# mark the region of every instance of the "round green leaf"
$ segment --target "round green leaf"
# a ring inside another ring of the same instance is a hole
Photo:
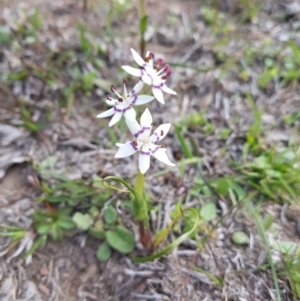
[[[94,226],[89,229],[89,233],[93,236],[97,238],[104,239],[105,237],[105,232],[103,226],[103,222],[101,220],[97,220],[94,225]]]
[[[200,213],[201,217],[206,221],[210,221],[214,219],[215,219],[216,215],[216,205],[213,203],[207,203],[201,208]]]
[[[244,232],[240,231],[238,231],[234,233],[232,237],[233,242],[240,245],[245,245],[249,243],[249,239],[248,235]]]
[[[116,231],[107,231],[106,233],[106,237],[108,242],[110,246],[121,253],[125,254],[129,253],[134,249],[135,243],[133,234],[127,229],[121,226],[117,226],[115,230]]]
[[[111,224],[115,222],[117,217],[117,212],[114,207],[110,206],[108,206],[104,213],[104,219],[107,224]]]
[[[97,258],[101,261],[106,261],[110,258],[111,254],[111,250],[107,242],[105,242],[101,244],[97,251]]]
[[[88,214],[83,214],[79,212],[76,212],[72,218],[74,223],[76,224],[77,228],[78,228],[85,231],[89,229],[93,224],[93,218]]]

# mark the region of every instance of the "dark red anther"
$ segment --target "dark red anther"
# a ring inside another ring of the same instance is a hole
[[[118,98],[119,103],[120,102],[123,102],[123,98]]]
[[[111,89],[112,93],[113,92],[117,89],[112,85],[110,89]]]
[[[126,85],[127,85],[127,80],[125,79],[123,79],[123,84]]]
[[[171,70],[168,64],[165,64],[163,68],[164,72],[167,72],[165,73],[171,72]]]
[[[163,59],[159,58],[158,58],[156,62],[156,64],[158,67],[162,65],[163,61]]]
[[[154,59],[154,54],[152,53],[149,54],[150,59]]]
[[[160,77],[162,78],[160,79],[166,80],[168,78],[166,77],[168,76],[164,75]]]

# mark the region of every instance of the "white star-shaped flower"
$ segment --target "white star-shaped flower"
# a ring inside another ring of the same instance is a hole
[[[166,64],[163,65],[163,60],[160,58],[156,60],[154,65],[154,54],[147,52],[145,60],[133,49],[131,47],[131,50],[133,57],[136,62],[141,68],[134,68],[130,66],[122,66],[123,70],[134,76],[141,77],[142,81],[147,84],[152,86],[152,90],[153,94],[157,100],[163,104],[165,103],[164,100],[163,92],[171,94],[176,95],[177,93],[165,85],[165,82],[167,78],[171,73],[170,67]]]
[[[144,175],[150,166],[150,154],[158,160],[170,166],[175,166],[175,164],[171,162],[167,156],[166,152],[166,148],[162,146],[154,144],[163,139],[169,131],[171,124],[162,124],[156,129],[151,136],[152,124],[152,117],[149,110],[147,108],[141,117],[140,124],[135,120],[126,120],[127,125],[129,129],[136,139],[137,140],[130,141],[124,144],[119,143],[115,144],[120,148],[116,154],[114,158],[122,158],[127,157],[139,151],[139,168],[141,173]]]
[[[114,86],[111,86],[111,91],[117,95],[117,99],[111,98],[108,94],[106,102],[109,105],[114,107],[98,115],[97,114],[97,118],[101,118],[108,117],[114,115],[109,123],[110,127],[117,123],[121,118],[124,113],[126,120],[134,120],[136,117],[136,113],[132,106],[135,105],[142,105],[151,102],[154,98],[153,96],[143,95],[137,95],[142,89],[144,85],[143,81],[139,81],[131,91],[127,94],[126,81],[123,82],[124,88],[124,97],[119,94],[116,90]]]

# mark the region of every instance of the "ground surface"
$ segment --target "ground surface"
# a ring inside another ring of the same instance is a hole
[[[28,1],[5,1],[1,14],[1,24],[10,27],[12,43],[3,43],[0,50],[0,74],[4,77],[10,74],[19,74],[15,79],[0,83],[0,223],[30,229],[32,212],[39,206],[35,200],[41,194],[37,182],[39,178],[33,166],[55,156],[54,171],[74,180],[89,179],[94,175],[115,175],[131,179],[136,173],[135,158],[131,157],[121,160],[114,159],[115,149],[111,136],[123,142],[128,134],[124,129],[108,131],[107,120],[98,121],[95,116],[105,109],[104,98],[111,84],[120,85],[124,73],[120,74],[119,66],[132,63],[130,48],[139,49],[138,20],[138,2],[122,7],[116,6],[110,22],[110,7],[107,1],[89,1],[85,12],[81,2],[32,0]],[[215,7],[226,17],[210,24],[202,11],[205,1],[164,1],[147,1],[146,9],[149,19],[147,48],[171,64],[173,72],[168,84],[179,95],[166,97],[166,104],[163,108],[154,101],[150,107],[156,123],[169,122],[189,128],[185,133],[194,143],[193,148],[202,159],[203,176],[208,179],[235,175],[230,161],[241,162],[247,132],[255,119],[247,94],[252,96],[261,115],[262,136],[266,148],[287,146],[292,136],[295,144],[299,144],[299,116],[293,124],[283,123],[284,117],[299,112],[300,104],[298,81],[282,86],[276,77],[265,87],[259,86],[258,79],[264,71],[264,59],[279,54],[283,57],[287,52],[282,46],[289,37],[298,43],[300,37],[297,22],[297,9],[276,1],[265,1],[251,21],[241,21],[244,12],[238,1],[224,1]],[[10,258],[8,253],[0,251],[2,258],[0,262],[0,299],[4,301],[25,300],[73,301],[94,300],[276,300],[271,270],[257,268],[267,262],[266,249],[252,217],[245,208],[235,207],[225,197],[216,199],[218,217],[225,216],[200,250],[195,240],[189,239],[170,254],[153,262],[134,264],[130,257],[114,253],[108,262],[100,263],[96,256],[99,241],[79,232],[58,242],[49,242],[34,253],[32,264],[26,265],[21,257]],[[152,164],[146,184],[154,205],[160,204],[161,216],[153,215],[152,227],[154,231],[165,227],[171,222],[171,212],[179,199],[188,207],[200,208],[206,202],[200,195],[188,194],[198,176],[196,165],[187,165],[183,178],[178,167],[159,174],[166,167]],[[295,214],[283,219],[282,206],[270,199],[262,202],[260,214],[262,218],[268,214],[274,217],[273,226],[277,235],[267,234],[271,245],[276,239],[300,243],[294,224],[299,217],[295,206]],[[73,94],[68,94],[68,89],[77,79],[74,73],[74,64],[81,75],[94,71],[99,81],[90,87],[77,89]],[[171,160],[178,163],[184,155],[173,128],[164,142]],[[88,56],[97,57],[97,62],[87,59],[80,43],[78,24],[82,24],[92,36],[92,40],[101,50],[90,49]],[[26,15],[30,14],[35,5],[43,19],[36,38],[26,32]],[[191,127],[186,123],[189,115],[204,109],[205,121],[201,125],[205,130]],[[278,281],[282,300],[297,300],[292,295],[287,277],[283,276]],[[245,246],[232,243],[232,233],[243,230],[251,240]],[[32,124],[44,124],[41,129],[34,131],[23,125],[28,119],[21,114],[24,107],[30,111]],[[135,229],[134,222],[125,209],[122,217],[129,228]],[[205,228],[215,223],[205,223],[199,235],[199,241],[205,235]],[[209,275],[224,279],[219,286]],[[250,67],[246,57],[251,52],[253,61]],[[10,241],[3,240],[1,250],[5,250]],[[190,265],[198,267],[207,272],[191,270]],[[224,129],[230,129],[229,134],[221,138]],[[137,254],[142,255],[141,248],[137,241]],[[280,255],[274,251],[274,258],[280,261]],[[67,56],[59,63],[62,53]],[[25,69],[26,76],[19,75]],[[212,14],[212,19],[221,17]]]

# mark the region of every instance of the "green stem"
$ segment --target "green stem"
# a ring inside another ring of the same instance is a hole
[[[138,220],[140,236],[140,240],[143,246],[149,251],[152,247],[152,240],[151,233],[149,229],[149,223],[148,216],[147,203],[145,198],[144,189],[144,175],[138,169],[138,173],[136,185],[136,189],[139,200],[138,205],[139,206],[138,211],[140,212],[144,212],[143,217],[143,219]]]
[[[138,172],[138,173],[136,185],[137,192],[140,197],[143,197],[144,187],[144,176],[140,171],[139,169]]]
[[[147,204],[144,195],[144,183],[145,179],[144,178],[144,174],[141,173],[139,169],[138,172],[136,186],[137,193],[140,200],[139,201],[139,205],[145,209],[146,207],[147,209]],[[143,221],[143,222],[145,229],[148,229],[149,227],[148,215],[147,217],[146,215]]]

